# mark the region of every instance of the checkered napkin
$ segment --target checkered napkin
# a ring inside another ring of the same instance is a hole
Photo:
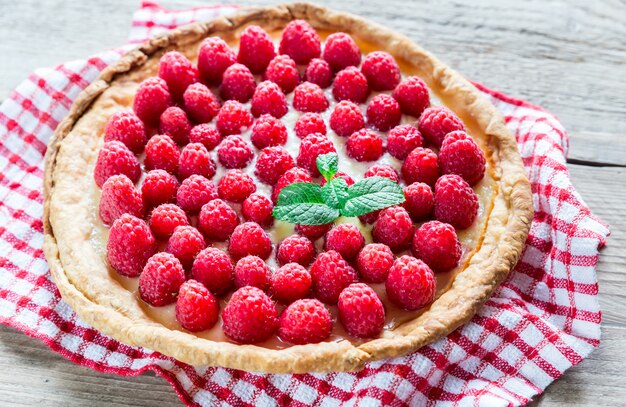
[[[601,314],[599,309],[596,267],[599,250],[609,232],[608,226],[591,213],[571,184],[565,161],[568,143],[564,129],[554,116],[538,107],[477,85],[502,113],[515,136],[532,184],[535,216],[524,254],[516,268],[471,321],[445,338],[408,356],[371,363],[359,372],[291,375],[259,374],[214,367],[192,367],[147,349],[127,346],[103,335],[83,322],[63,300],[51,279],[42,249],[42,191],[43,159],[47,144],[58,122],[65,116],[78,93],[97,77],[102,69],[119,58],[125,49],[108,51],[90,58],[36,71],[17,87],[0,107],[0,321],[41,340],[52,349],[76,363],[104,372],[133,376],[151,369],[170,382],[182,401],[190,405],[321,405],[360,404],[423,405],[429,401],[444,405],[519,405],[525,403],[586,356],[599,344]],[[210,6],[181,11],[167,11],[154,4],[144,3],[134,16],[130,39],[135,44],[162,30],[232,12],[233,6]]]

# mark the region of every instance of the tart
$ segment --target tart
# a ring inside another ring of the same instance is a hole
[[[466,79],[400,34],[355,16],[304,3],[244,10],[230,17],[189,25],[155,37],[106,69],[77,99],[48,147],[45,176],[45,251],[53,277],[63,297],[83,320],[123,343],[150,348],[192,365],[214,365],[245,370],[278,373],[357,370],[370,361],[408,354],[444,336],[469,320],[515,265],[523,249],[533,212],[530,188],[515,141],[497,110]]]

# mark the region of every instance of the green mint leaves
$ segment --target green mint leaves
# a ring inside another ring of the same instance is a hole
[[[294,183],[283,188],[279,195],[277,204],[273,211],[273,216],[277,219],[296,224],[307,225],[320,225],[329,223],[340,216],[355,217],[402,203],[405,199],[402,187],[396,183],[384,177],[372,177],[364,179],[349,187],[342,177],[333,178],[338,171],[338,157],[335,152],[318,156],[316,162],[318,169],[326,181],[324,187],[314,183]]]

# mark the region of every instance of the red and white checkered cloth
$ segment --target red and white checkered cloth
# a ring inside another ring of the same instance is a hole
[[[538,107],[477,85],[505,116],[509,127],[515,133],[532,185],[535,215],[525,251],[515,270],[471,321],[445,338],[409,356],[371,363],[360,372],[292,375],[259,374],[214,367],[192,367],[150,350],[127,346],[103,335],[80,320],[62,299],[50,277],[42,249],[42,179],[46,146],[57,124],[66,114],[76,96],[109,64],[117,60],[127,46],[121,50],[109,51],[90,58],[36,71],[17,87],[0,107],[0,321],[41,340],[52,349],[76,363],[104,372],[133,376],[151,369],[170,382],[182,401],[191,405],[269,405],[278,404],[330,406],[344,404],[422,405],[426,404],[495,406],[524,404],[585,357],[599,344],[601,314],[599,309],[596,267],[599,250],[609,232],[608,226],[590,212],[571,184],[565,161],[568,143],[564,129],[554,116]],[[167,11],[156,5],[146,3],[135,13],[130,38],[131,42],[139,42],[160,31],[233,11],[234,6],[210,6],[181,11]]]

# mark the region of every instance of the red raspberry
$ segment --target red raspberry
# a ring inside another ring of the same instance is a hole
[[[252,125],[253,121],[253,117],[240,102],[229,100],[224,103],[217,116],[216,123],[216,127],[222,136],[226,136],[234,134],[241,134],[246,129]]]
[[[271,290],[273,297],[282,302],[288,304],[307,296],[311,288],[312,280],[310,273],[301,265],[296,263],[290,263],[281,267],[272,274],[271,279]]]
[[[210,179],[215,175],[216,170],[216,166],[211,158],[207,149],[201,143],[190,143],[185,146],[182,151],[179,158],[179,168],[178,172],[179,178],[184,179],[195,174],[203,176]]]
[[[250,163],[254,155],[253,151],[249,145],[241,136],[236,135],[232,135],[224,138],[217,150],[219,162],[226,168],[244,168]]]
[[[217,85],[221,82],[223,73],[228,67],[236,62],[236,57],[235,53],[228,45],[225,41],[218,37],[208,37],[202,41],[199,48],[198,57],[198,62],[197,62],[199,73],[203,81],[212,85]]]
[[[257,158],[255,173],[258,178],[263,182],[270,185],[275,185],[283,174],[295,166],[294,158],[283,147],[275,146],[262,149]]]
[[[125,212],[140,218],[144,216],[144,208],[141,193],[137,190],[132,182],[124,175],[115,175],[107,179],[102,188],[102,192],[99,205],[99,214],[104,224],[110,225]]]
[[[128,111],[118,111],[110,117],[105,127],[104,133],[104,141],[120,141],[134,153],[138,154],[142,152],[147,141],[146,133],[143,122],[132,112]]]
[[[206,243],[204,238],[198,230],[192,226],[178,226],[169,239],[165,250],[178,258],[185,269],[189,269],[194,262],[194,260],[200,251],[206,247]]]
[[[329,223],[324,225],[295,225],[295,232],[310,239],[311,241],[315,241],[325,235],[331,227],[333,225]]]
[[[356,260],[357,268],[362,279],[371,283],[381,283],[386,280],[389,270],[394,261],[394,256],[390,248],[383,244],[373,243],[365,246],[359,253]]]
[[[335,148],[331,140],[322,134],[314,133],[302,140],[297,158],[297,165],[302,168],[306,169],[316,177],[320,175],[319,171],[317,168],[316,160],[319,155],[336,152]]]
[[[326,88],[330,86],[332,82],[333,78],[333,74],[329,64],[322,59],[316,58],[311,60],[307,66],[305,73],[305,77],[307,82],[313,83],[317,85],[321,88]]]
[[[256,191],[256,186],[253,179],[249,175],[237,169],[227,171],[218,183],[218,193],[220,198],[227,201],[239,203],[243,202],[251,194]]]
[[[325,249],[336,251],[345,259],[349,261],[354,259],[365,243],[365,240],[359,229],[356,225],[344,223],[337,225],[328,231],[325,237]]]
[[[466,181],[458,175],[450,174],[441,176],[435,185],[434,208],[435,218],[441,222],[448,223],[459,229],[465,229],[472,225],[477,216],[479,206],[478,197]]]
[[[261,290],[255,287],[242,287],[235,292],[222,312],[222,323],[224,334],[229,338],[237,342],[245,344],[250,344],[264,341],[272,336],[278,325],[278,312],[272,300]]]
[[[359,66],[361,59],[361,52],[358,46],[351,36],[342,32],[338,32],[332,34],[327,37],[323,53],[324,60],[328,62],[332,70],[336,72],[350,66]]]
[[[172,175],[163,170],[152,170],[147,173],[143,181],[141,188],[143,202],[146,208],[152,208],[164,203],[175,202],[177,190],[179,185],[177,179]]]
[[[433,187],[440,174],[440,172],[436,154],[431,150],[426,148],[418,147],[411,151],[405,160],[402,166],[402,175],[405,183],[410,184],[416,182],[423,182]]]
[[[346,145],[347,155],[358,161],[376,161],[384,154],[383,141],[377,134],[370,130],[366,129],[362,129],[352,134],[348,139]]]
[[[278,55],[270,62],[264,75],[264,79],[275,83],[280,87],[285,94],[290,93],[297,86],[300,81],[299,73],[296,67],[296,63],[287,55]]]
[[[293,20],[285,28],[283,32],[279,47],[279,53],[288,55],[298,64],[303,65],[308,63],[311,59],[319,57],[321,52],[321,41],[315,29],[307,22],[303,20]]]
[[[217,301],[207,288],[200,283],[194,280],[189,280],[182,284],[179,291],[175,309],[176,318],[183,328],[192,332],[197,332],[212,328],[216,324],[219,314],[219,305]]]
[[[309,172],[301,168],[296,167],[289,170],[282,175],[276,183],[273,188],[272,195],[272,201],[276,203],[281,190],[286,186],[298,182],[311,182],[312,178]]]
[[[385,321],[385,310],[382,302],[374,290],[366,284],[360,283],[356,283],[349,286],[342,291],[339,297],[338,303],[339,319],[350,336],[361,338],[370,338],[378,336],[382,332]]]
[[[393,91],[392,95],[398,102],[403,113],[416,117],[419,117],[425,109],[429,107],[430,103],[429,91],[427,86],[419,77],[411,76],[403,80]]]
[[[162,204],[153,209],[149,221],[150,228],[157,239],[166,240],[172,235],[178,226],[185,226],[189,225],[189,221],[183,209],[173,204]]]
[[[220,94],[223,100],[236,100],[242,103],[246,103],[251,99],[256,87],[256,83],[254,77],[248,68],[244,65],[237,63],[227,68],[223,75],[222,83],[220,89]]]
[[[345,181],[348,186],[352,186],[355,182],[350,176],[345,173],[341,171],[338,171],[333,177],[332,179],[341,178]],[[322,178],[320,185],[322,186],[326,184],[326,179]]]
[[[255,222],[264,227],[268,227],[272,225],[274,220],[273,215],[273,210],[274,206],[270,199],[260,194],[252,194],[243,201],[242,210],[242,214],[245,220]]]
[[[238,62],[248,67],[252,73],[259,74],[263,72],[276,54],[272,40],[267,32],[260,27],[255,25],[247,26],[240,36],[238,56],[237,57]]]
[[[253,145],[259,149],[263,149],[270,146],[284,145],[287,141],[287,128],[280,120],[268,114],[261,115],[252,127],[251,138]]]
[[[220,142],[222,138],[216,128],[208,124],[199,124],[191,129],[189,136],[190,142],[195,143],[199,143],[203,145],[208,151],[212,151]]]
[[[185,281],[185,272],[179,260],[171,254],[160,252],[152,256],[147,262],[139,278],[138,285],[138,289],[141,299],[153,306],[163,306],[175,302],[180,287]]]
[[[374,176],[387,178],[399,184],[399,176],[397,172],[394,168],[387,164],[375,164],[368,168],[368,169],[364,174],[364,178],[374,177]]]
[[[266,263],[260,258],[256,256],[245,256],[238,261],[234,270],[234,276],[235,286],[238,288],[246,286],[251,286],[259,288],[264,291],[268,290],[270,283],[270,278],[271,272]]]
[[[338,135],[342,137],[347,137],[355,132],[364,128],[365,126],[365,122],[359,106],[349,101],[345,100],[338,103],[334,108],[330,116],[329,123],[331,129]]]
[[[203,206],[198,217],[198,227],[209,239],[219,241],[225,241],[232,233],[239,222],[237,214],[230,206],[220,199],[214,199]]]
[[[133,183],[137,181],[141,174],[141,170],[139,162],[135,156],[124,144],[119,141],[109,141],[104,143],[98,154],[94,170],[94,179],[98,187],[102,187],[106,180],[111,176],[121,174],[126,175]]]
[[[380,214],[381,210],[378,210],[362,215],[358,217],[360,221],[364,224],[374,224],[378,218],[379,214]]]
[[[172,174],[176,174],[178,171],[178,165],[180,154],[180,152],[175,142],[169,137],[165,135],[155,135],[146,143],[144,165],[147,170],[160,169],[164,170]]]
[[[435,293],[436,285],[435,277],[433,271],[422,261],[410,256],[405,255],[397,259],[391,267],[385,286],[387,295],[390,301],[402,308],[409,311],[416,310],[423,307],[433,301]]]
[[[413,234],[413,224],[407,211],[400,206],[392,206],[381,211],[372,231],[372,235],[375,242],[386,244],[394,252],[398,252],[408,248]]]
[[[146,222],[130,214],[124,214],[114,222],[109,231],[109,239],[107,243],[107,259],[112,268],[114,269],[121,275],[129,277],[136,277],[142,272],[143,268],[147,261],[156,251],[156,241]]]
[[[456,174],[460,176],[468,182],[472,186],[478,183],[484,177],[486,159],[483,152],[473,139],[469,135],[463,131],[455,131],[447,134],[443,142],[439,153],[438,160],[442,173],[447,174]]]
[[[400,125],[393,128],[387,135],[387,150],[390,155],[400,160],[405,160],[411,151],[418,147],[422,147],[423,143],[422,137],[418,129],[411,125]]]
[[[319,133],[325,136],[327,131],[324,120],[320,114],[316,113],[305,113],[300,116],[296,122],[294,130],[297,136],[301,139],[303,139],[307,136],[314,133]]]
[[[280,317],[278,334],[281,340],[300,345],[312,343],[318,343],[325,340],[330,336],[332,328],[332,319],[330,313],[322,303],[314,299],[301,299],[289,305],[283,312]]]
[[[168,88],[174,99],[181,100],[186,89],[192,84],[198,82],[198,72],[195,66],[189,60],[189,59],[179,52],[175,51],[169,51],[163,55],[160,59],[158,71],[158,76],[166,82]]]
[[[167,108],[173,104],[172,98],[168,89],[166,82],[162,79],[158,77],[150,77],[143,81],[137,89],[133,103],[133,109],[138,117],[145,123],[149,125],[154,126],[158,124],[160,116]]]
[[[276,256],[280,265],[284,265],[288,263],[297,263],[306,267],[311,264],[316,255],[316,249],[312,242],[306,237],[298,235],[291,235],[281,242],[278,247]]]
[[[192,126],[184,111],[181,108],[174,106],[168,108],[161,114],[159,128],[160,132],[167,135],[179,145],[186,145],[189,141],[189,133]]]
[[[183,181],[177,192],[176,199],[178,205],[187,212],[191,214],[197,214],[203,206],[210,201],[218,198],[217,190],[213,182],[200,175],[192,175]]]
[[[416,230],[412,243],[412,251],[414,256],[422,260],[434,271],[447,271],[457,266],[462,254],[462,249],[454,228],[451,225],[437,221],[431,221],[425,223]]]
[[[383,91],[392,90],[400,83],[401,77],[400,69],[396,61],[390,54],[383,51],[376,51],[368,54],[364,59],[361,68],[361,70],[367,79],[371,89],[377,91]]]
[[[194,262],[191,270],[191,274],[193,278],[201,283],[211,291],[215,295],[221,295],[225,294],[233,287],[234,281],[234,267],[232,262],[228,255],[221,250],[214,247],[208,247],[199,252]]]
[[[418,128],[422,135],[432,144],[438,147],[440,147],[446,135],[453,131],[460,130],[465,131],[465,127],[461,119],[450,110],[442,106],[434,106],[425,109],[419,119]]]
[[[220,108],[220,102],[210,89],[203,84],[199,83],[194,83],[188,87],[183,95],[184,105],[185,109],[190,117],[197,123],[208,123],[216,116]]]
[[[366,112],[368,123],[380,131],[387,131],[399,124],[402,116],[398,102],[390,96],[385,94],[380,94],[373,97],[368,106]]]
[[[271,81],[262,81],[257,87],[253,95],[251,105],[251,111],[254,116],[257,117],[264,114],[269,114],[277,118],[283,117],[288,111],[288,107],[284,93],[278,85]]]
[[[232,257],[236,259],[249,255],[257,256],[265,260],[269,257],[272,251],[272,243],[270,237],[261,226],[253,222],[245,222],[234,229],[229,241],[228,250]]]
[[[331,250],[320,254],[314,262],[310,271],[312,279],[314,292],[318,299],[328,304],[336,304],[342,290],[351,284],[357,281],[357,275],[355,271],[345,259],[336,251]]]
[[[431,188],[426,183],[416,182],[404,187],[405,201],[403,205],[411,217],[413,221],[418,222],[428,218],[432,213],[434,202],[433,194]]]
[[[329,104],[328,100],[327,100],[323,90],[316,84],[309,82],[305,82],[295,87],[294,92],[293,105],[296,110],[303,112],[313,112],[318,113],[322,112],[328,108]]]
[[[332,86],[332,91],[333,95],[337,101],[348,100],[358,104],[365,102],[369,94],[369,89],[367,79],[358,68],[351,66],[337,73]]]

